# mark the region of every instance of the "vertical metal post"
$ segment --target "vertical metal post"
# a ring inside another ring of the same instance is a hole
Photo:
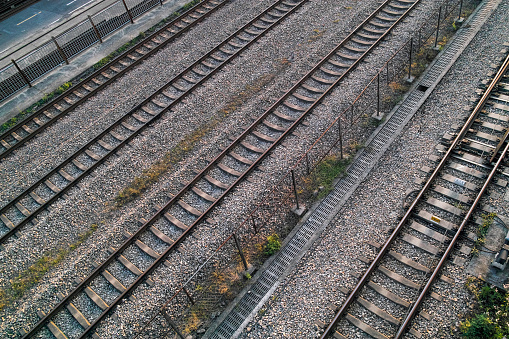
[[[421,33],[422,28],[422,26],[419,30],[418,37],[418,49],[422,48],[421,47],[421,43],[422,31]]]
[[[411,79],[412,60],[413,41],[413,36],[410,41],[410,45],[409,60],[409,64],[408,79]]]
[[[184,286],[183,289],[183,290],[186,295],[193,306],[195,303],[195,301],[194,300],[188,292]]]
[[[134,24],[133,18],[131,14],[129,9],[128,8],[127,4],[126,4],[125,0],[122,0],[123,3],[127,13],[129,17],[132,24]]]
[[[352,103],[351,108],[351,113],[350,122],[350,126],[353,126],[353,122],[354,110],[354,103]]]
[[[338,130],[339,138],[340,152],[340,156],[342,160],[343,158],[343,143],[342,139],[341,122],[341,118],[339,118],[338,121]]]
[[[253,214],[251,217],[253,225],[254,232],[255,234],[259,231],[257,229],[255,220]]]
[[[299,206],[298,195],[297,190],[295,177],[293,168],[291,171],[293,185],[295,198],[296,202],[296,208],[297,210],[301,208]]]
[[[56,42],[56,38],[52,36],[51,38],[55,44],[59,53],[66,63],[66,64],[70,64],[69,63],[68,59],[63,50],[59,45],[57,41]]]
[[[11,60],[13,64],[20,74],[29,87],[32,87],[32,85],[29,80],[27,76],[26,75],[17,64],[14,59],[11,59]]]
[[[185,338],[178,328],[177,326],[172,320],[167,313],[165,309],[163,312],[162,310],[163,316],[168,323],[173,329],[176,333],[181,339],[185,339]]]
[[[236,245],[242,260],[244,267],[247,272],[248,269],[248,265],[241,247],[237,237],[235,232],[234,234],[233,232],[233,237],[235,241]]]
[[[435,49],[437,46],[439,34],[440,19],[441,19],[442,6],[440,6],[439,9],[438,19],[437,24],[436,35],[435,42],[435,47],[434,45]]]
[[[377,116],[379,116],[380,110],[380,73],[378,73],[377,80]]]
[[[96,26],[92,20],[91,16],[89,15],[88,14],[88,18],[101,44],[102,42],[103,44],[102,38],[99,31]]]
[[[309,176],[310,172],[309,156],[308,152],[307,151],[306,154],[306,163],[307,173]]]
[[[463,4],[463,0],[460,0],[460,5],[459,7],[458,20],[462,19],[461,18],[462,8]]]
[[[163,0],[160,0],[160,5],[163,6]]]
[[[390,59],[386,64],[386,84],[389,85],[389,65]]]

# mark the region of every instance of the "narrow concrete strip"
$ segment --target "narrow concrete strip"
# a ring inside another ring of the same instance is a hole
[[[280,251],[266,262],[245,288],[216,320],[207,331],[202,338],[212,339],[227,338],[237,338],[288,274],[295,268],[297,264],[339,211],[347,200],[367,176],[391,144],[400,134],[405,126],[419,109],[501,2],[501,0],[485,0],[458,31],[450,43],[436,58],[419,81],[415,83],[400,105],[396,106],[388,115],[386,122],[375,131],[366,143],[367,147],[357,154],[349,168],[345,177],[338,181],[333,191],[322,201],[311,209],[287,237]],[[425,91],[420,90],[424,85]],[[236,310],[243,310],[242,314]],[[281,267],[286,268],[282,272]]]

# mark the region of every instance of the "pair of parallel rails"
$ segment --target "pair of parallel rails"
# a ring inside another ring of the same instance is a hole
[[[37,222],[37,216],[72,188],[125,145],[136,137],[153,122],[168,112],[208,79],[219,71],[226,65],[289,15],[299,8],[307,0],[294,3],[278,1],[192,64],[155,92],[108,127],[73,154],[63,161],[0,209],[0,218],[4,227],[4,232],[0,238],[0,245],[4,244],[28,224],[32,222]],[[211,3],[200,3],[207,8],[213,9]],[[221,2],[214,2],[214,6],[219,6]],[[197,13],[202,12],[201,8],[196,8]],[[116,60],[120,62],[129,56]],[[73,107],[84,101],[79,100]],[[112,83],[107,81],[102,86]],[[98,87],[94,92],[89,94],[97,93]],[[36,206],[30,209],[26,206]],[[161,34],[168,30],[165,28]],[[15,222],[10,219],[20,220]]]
[[[264,113],[192,180],[152,216],[146,220],[134,234],[127,234],[128,239],[119,248],[111,250],[111,255],[102,263],[68,295],[46,315],[40,314],[42,318],[24,337],[34,336],[46,327],[58,338],[65,338],[64,334],[53,320],[63,312],[68,312],[83,329],[80,338],[96,334],[96,329],[118,304],[133,293],[140,284],[151,281],[150,276],[182,242],[198,224],[204,221],[211,210],[255,169],[275,147],[298,126],[339,82],[356,67],[419,2],[406,0],[387,0],[358,27]],[[146,123],[134,117],[141,125],[137,130],[147,125],[151,117],[168,112],[175,102],[210,76],[214,70],[220,67],[257,39],[266,31],[274,26],[307,1],[285,0],[276,3],[178,76],[131,112],[145,119]],[[90,322],[73,304],[74,299],[85,294],[102,312]],[[112,302],[106,303],[90,286],[100,275],[119,293]],[[109,272],[108,267],[113,263],[120,263],[134,276],[128,284],[123,283]],[[149,267],[143,271],[137,267],[124,255],[129,248],[152,260]],[[139,239],[152,236],[154,242],[158,242],[166,249],[157,252]],[[97,141],[110,155],[113,150],[110,143],[101,139],[107,132],[115,139],[120,140],[108,130],[101,134]],[[192,205],[196,197],[208,206],[200,210]],[[191,223],[186,223],[177,218],[183,214],[194,219]],[[97,154],[83,147],[83,152],[93,160]],[[66,164],[83,164],[72,158]],[[131,120],[122,124],[124,128],[133,124]],[[166,234],[180,234],[172,239]],[[122,144],[131,137],[123,138]],[[167,105],[161,108],[163,101]]]
[[[191,8],[147,37],[116,57],[107,64],[94,72],[78,84],[41,107],[36,113],[31,115],[7,130],[0,135],[0,161],[10,154],[21,147],[63,117],[70,113],[77,107],[122,76],[136,67],[145,60],[153,55],[166,45],[187,32],[226,4],[230,0],[205,0]]]
[[[321,338],[345,339],[357,335],[368,335],[376,339],[401,338],[406,332],[420,338],[418,330],[410,326],[415,316],[419,315],[429,320],[431,316],[420,308],[425,298],[430,297],[440,301],[445,297],[430,290],[438,278],[451,283],[451,278],[439,274],[470,221],[479,226],[484,220],[474,214],[487,213],[480,211],[480,201],[490,185],[506,187],[507,181],[503,178],[493,179],[508,174],[502,174],[509,146],[507,138],[509,133],[509,55],[505,60],[461,129],[455,135],[447,132],[437,150],[445,154],[440,158],[434,155],[429,160],[438,163],[434,170],[426,166],[422,170],[430,175],[423,186],[399,223],[383,245],[370,242],[379,251],[374,259],[359,257],[368,267],[352,291],[343,290],[349,295],[325,330]],[[467,258],[459,251],[453,262],[462,265]],[[470,234],[469,239],[476,235]]]

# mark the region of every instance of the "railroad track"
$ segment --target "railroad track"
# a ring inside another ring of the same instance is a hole
[[[122,117],[116,121],[72,155],[66,159],[8,203],[0,209],[0,220],[2,221],[3,233],[0,238],[0,245],[4,244],[22,229],[26,225],[32,222],[37,223],[37,216],[99,166],[118,150],[134,138],[151,123],[169,111],[203,83],[241,53],[292,13],[309,0],[298,0],[293,2],[289,1],[279,1],[272,5],[175,77]]]
[[[46,314],[40,314],[41,319],[23,338],[33,337],[46,327],[56,336],[64,335],[60,329],[57,320],[62,313],[68,314],[84,329],[78,337],[83,338],[94,334],[97,328],[116,306],[133,293],[139,285],[145,282],[151,283],[150,276],[182,242],[199,224],[206,221],[208,214],[258,166],[313,110],[334,88],[342,79],[352,71],[420,1],[387,0],[358,27],[276,102],[268,109],[185,186],[152,216],[143,221],[139,229],[134,234],[126,234],[126,240],[118,249],[111,249],[109,257],[105,260],[67,296],[61,296],[61,302]],[[90,286],[98,279],[104,279],[117,293],[111,302],[106,303]],[[98,310],[92,320],[87,319],[73,303],[77,298],[89,298]],[[128,282],[114,277],[109,268],[113,265],[121,265],[132,277]],[[144,270],[137,268],[129,258],[134,252],[149,262]],[[269,9],[274,14],[274,10],[280,11],[291,6],[296,7],[303,2],[290,2],[286,0]],[[275,23],[277,15],[272,20],[266,21],[264,26]],[[149,243],[157,244],[158,249],[150,248]],[[224,58],[228,56],[228,50],[223,50]],[[232,44],[229,49],[236,47]]]
[[[115,58],[110,62],[96,71],[78,84],[39,109],[37,113],[32,115],[0,135],[0,161],[33,138],[60,119],[123,75],[154,54],[169,43],[185,33],[226,4],[230,0],[204,0],[187,11]]]
[[[429,296],[441,302],[443,297],[429,290],[437,277],[448,283],[451,278],[438,274],[456,245],[466,225],[470,222],[482,224],[481,212],[478,205],[489,185],[508,185],[504,179],[494,180],[500,173],[509,148],[508,138],[509,130],[509,60],[508,56],[460,131],[453,134],[447,132],[437,150],[444,153],[443,157],[432,156],[430,160],[438,164],[434,170],[426,166],[421,169],[429,176],[413,202],[384,245],[369,243],[380,251],[374,259],[359,257],[368,267],[352,291],[347,293],[348,297],[339,309],[321,337],[341,339],[368,335],[376,339],[401,338],[407,331],[419,339],[421,333],[410,327],[412,319],[417,315],[423,299]],[[426,319],[431,319],[424,310],[418,314]],[[463,261],[458,255],[454,260]],[[474,238],[473,233],[467,238]]]

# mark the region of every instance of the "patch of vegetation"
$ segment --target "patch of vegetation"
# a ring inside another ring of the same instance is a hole
[[[470,282],[468,288],[475,294],[478,304],[478,311],[471,317],[460,324],[460,330],[464,338],[473,339],[489,339],[500,338],[509,335],[509,306],[508,297],[506,293],[488,285],[484,284],[480,287]]]
[[[267,237],[267,242],[264,248],[264,254],[268,256],[270,256],[276,253],[281,247],[281,243],[280,239],[278,235],[274,233],[274,234],[271,235]]]
[[[317,164],[315,168],[309,176],[303,178],[303,181],[307,190],[312,191],[321,186],[322,187],[315,199],[320,199],[326,196],[333,188],[333,181],[337,178],[345,174],[347,166],[351,163],[351,157],[346,157],[341,159],[339,155],[328,155],[321,162]]]
[[[415,55],[413,59],[412,65],[412,69],[411,74],[416,78],[420,76],[434,59],[438,55],[438,51],[432,48],[428,47],[426,48],[421,48]]]
[[[472,253],[473,256],[478,256],[479,252],[484,245],[486,238],[486,236],[490,227],[493,223],[497,215],[496,213],[490,213],[488,214],[484,214],[480,217],[482,217],[482,223],[477,230],[476,235],[477,233],[477,240],[475,241]]]
[[[68,90],[72,86],[72,82],[66,82],[52,92],[44,95],[43,98],[38,101],[9,120],[0,126],[0,132],[3,132],[8,129],[13,127],[25,118],[33,113],[40,107],[52,100],[54,97],[58,96]]]
[[[213,118],[200,126],[188,135],[168,152],[158,161],[148,168],[144,170],[140,176],[136,178],[117,194],[114,199],[115,207],[121,207],[137,198],[148,188],[158,180],[164,174],[173,168],[173,166],[179,162],[211,131],[215,128],[228,116],[235,111],[249,98],[253,96],[276,77],[281,71],[287,67],[286,65],[279,65],[276,72],[269,74],[262,75],[252,83],[248,85],[240,92],[233,97],[221,110],[217,112]]]
[[[93,234],[97,230],[98,225],[93,223],[87,231],[79,235],[77,241],[69,245],[58,250],[50,251],[46,253],[36,262],[26,270],[22,272],[15,278],[10,281],[10,286],[6,289],[0,289],[0,310],[12,304],[16,300],[20,298],[31,288],[41,280],[48,271],[63,261],[66,256],[77,248]]]

